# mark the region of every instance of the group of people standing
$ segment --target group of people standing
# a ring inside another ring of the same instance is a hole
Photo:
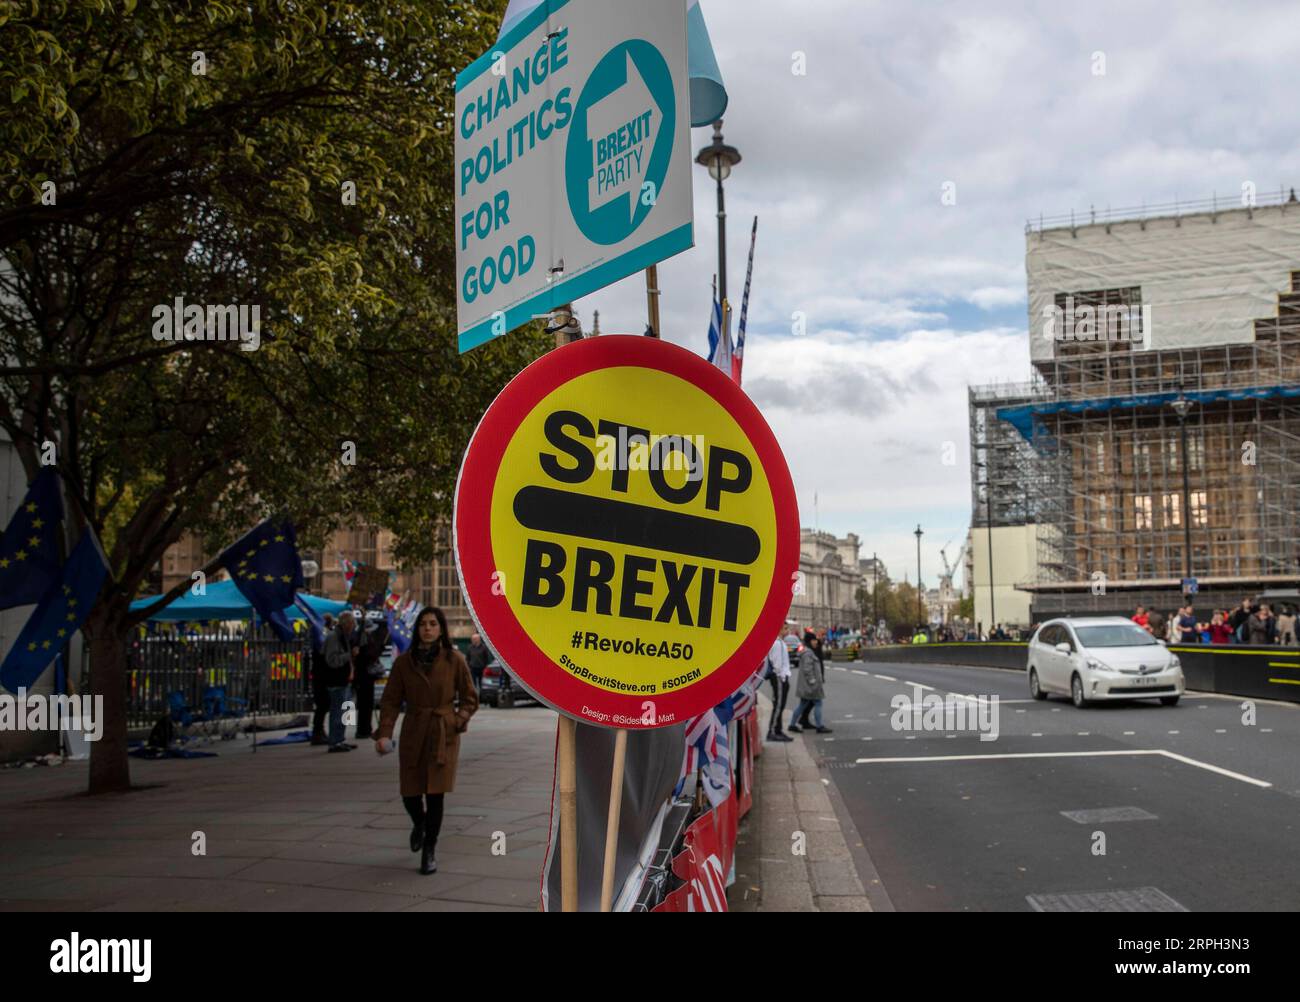
[[[410,851],[421,853],[420,872],[427,875],[437,871],[436,846],[443,818],[443,797],[454,789],[460,739],[478,706],[477,685],[465,657],[452,644],[442,610],[426,606],[416,618],[410,648],[395,659],[385,685],[379,711],[379,725],[372,730],[374,681],[383,672],[375,670],[388,639],[384,626],[366,633],[358,628],[353,612],[342,612],[313,661],[313,684],[316,691],[316,723],[312,743],[328,743],[330,752],[350,751],[357,746],[346,742],[343,709],[351,689],[356,689],[357,739],[373,737],[377,754],[386,755],[394,750],[393,734],[399,714],[405,714],[397,749],[399,764],[399,788],[404,806],[413,823],[409,841]],[[325,715],[330,719],[328,737],[323,732]]]
[[[1209,622],[1199,621],[1190,601],[1167,616],[1139,605],[1131,620],[1153,635],[1170,643],[1188,644],[1205,643],[1218,645],[1239,644],[1257,646],[1297,646],[1297,615],[1293,608],[1284,605],[1281,614],[1274,614],[1269,602],[1254,604],[1246,597],[1236,609],[1214,610]]]
[[[813,630],[805,630],[801,648],[796,637],[777,638],[765,658],[765,677],[772,687],[773,707],[767,737],[769,741],[792,741],[787,732],[800,733],[804,730],[812,730],[824,734],[833,732],[824,722],[823,707],[825,695],[825,675],[823,642]],[[789,692],[792,669],[790,654],[792,646],[798,649],[796,691],[799,702],[791,714],[788,728],[782,721]]]

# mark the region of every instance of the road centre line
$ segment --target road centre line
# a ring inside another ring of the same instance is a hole
[[[1271,788],[1273,784],[1162,749],[1147,749],[1143,750],[1119,750],[1073,751],[1034,753],[1004,753],[876,758],[858,758],[856,764],[913,763],[925,762],[1049,758],[1098,757],[1142,755],[1158,755],[1262,788]]]

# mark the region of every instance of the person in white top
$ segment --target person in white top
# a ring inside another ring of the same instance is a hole
[[[791,669],[788,649],[783,639],[778,636],[765,658],[765,677],[770,681],[773,694],[773,709],[767,736],[768,741],[794,741],[784,731],[782,720],[788,694]]]

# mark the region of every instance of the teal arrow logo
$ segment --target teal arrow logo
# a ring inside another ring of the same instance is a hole
[[[589,78],[576,105],[566,148],[566,188],[571,211],[581,232],[594,243],[610,245],[626,240],[647,218],[660,193],[672,155],[676,118],[676,101],[671,72],[661,53],[645,40],[631,40],[615,47],[600,60]],[[641,198],[644,189],[653,192],[653,198]]]

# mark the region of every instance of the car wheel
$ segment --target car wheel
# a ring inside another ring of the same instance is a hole
[[[1037,700],[1045,700],[1048,694],[1042,689],[1039,678],[1035,669],[1031,668],[1030,673],[1029,684],[1031,696]]]
[[[1160,697],[1161,704],[1165,706],[1173,706],[1177,705],[1180,699],[1180,695],[1175,695],[1173,696],[1166,696]]]
[[[1084,696],[1083,684],[1079,675],[1075,674],[1072,678],[1071,685],[1071,693],[1073,705],[1077,708],[1084,708],[1088,706],[1089,702]]]

